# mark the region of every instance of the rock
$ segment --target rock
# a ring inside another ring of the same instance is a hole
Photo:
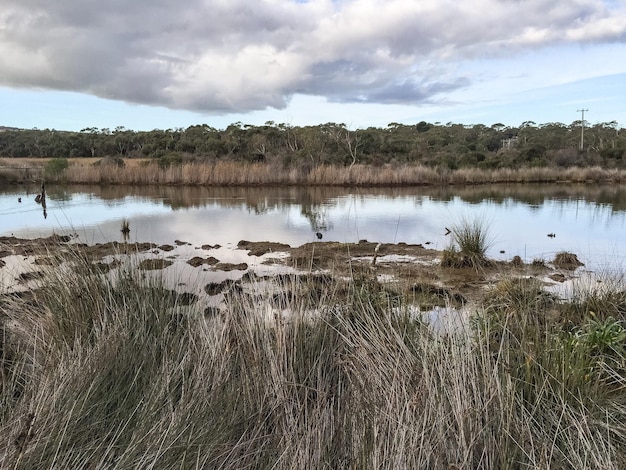
[[[156,259],[147,259],[142,261],[139,265],[139,269],[148,270],[152,270],[163,269],[172,265],[173,261],[155,258]]]
[[[252,242],[241,240],[237,246],[240,249],[249,251],[249,255],[254,256],[261,256],[267,253],[273,252],[277,252],[286,251],[290,249],[290,245],[282,243],[265,241],[263,242]]]
[[[219,263],[219,259],[212,257],[205,258],[199,257],[194,257],[187,261],[187,264],[192,265],[190,266],[197,267],[206,264],[211,266],[215,265]]]
[[[223,271],[228,271],[237,270],[244,271],[248,269],[248,264],[246,263],[232,264],[234,263],[219,263],[215,265],[215,269]]]
[[[557,282],[562,283],[566,281],[567,279],[565,275],[561,273],[555,273],[551,275],[550,274],[549,278]]]
[[[242,289],[237,280],[228,279],[218,283],[214,282],[208,283],[204,288],[206,293],[211,296],[216,295],[230,291],[237,291],[241,293]]]

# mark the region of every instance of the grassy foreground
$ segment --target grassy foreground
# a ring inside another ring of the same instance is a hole
[[[624,468],[626,464],[626,294],[621,284],[575,290],[572,302],[560,304],[533,279],[505,279],[491,292],[466,329],[444,334],[435,333],[414,316],[402,301],[388,298],[375,282],[355,278],[349,292],[336,293],[332,286],[290,299],[291,316],[274,316],[269,303],[237,293],[228,296],[222,317],[206,317],[199,303],[191,305],[167,291],[160,281],[142,280],[136,267],[128,267],[113,281],[99,275],[89,262],[76,255],[72,269],[54,268],[46,284],[31,295],[1,297],[0,468],[47,468],[481,468]],[[276,281],[274,289],[287,288]]]

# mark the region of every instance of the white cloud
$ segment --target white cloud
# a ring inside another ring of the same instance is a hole
[[[104,98],[206,112],[243,112],[271,107],[283,109],[294,94],[321,96],[336,102],[425,103],[436,101],[446,93],[469,86],[473,78],[455,64],[471,60],[488,60],[561,44],[626,42],[626,8],[596,0],[571,0],[563,3],[550,0],[427,0],[313,0],[303,3],[286,0],[191,0],[183,3],[170,0],[101,1],[89,0],[4,0],[0,20],[0,85],[82,91]]]

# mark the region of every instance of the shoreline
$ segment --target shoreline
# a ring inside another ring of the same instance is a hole
[[[518,183],[548,183],[561,184],[584,183],[619,184],[626,183],[626,170],[594,166],[561,168],[553,167],[504,168],[496,169],[464,168],[453,170],[442,167],[433,167],[416,164],[385,164],[377,166],[362,164],[350,166],[331,165],[301,166],[287,166],[276,163],[247,163],[225,160],[172,164],[166,167],[160,166],[157,161],[146,159],[124,159],[121,164],[102,163],[105,160],[89,159],[67,159],[67,167],[61,170],[52,171],[45,165],[50,159],[0,159],[0,180],[7,184],[36,184],[44,180],[48,183],[120,185],[204,186],[269,187],[275,186],[398,187],[435,186],[452,186]]]
[[[576,263],[569,265],[560,265],[554,260],[535,260],[531,263],[525,263],[518,257],[503,261],[487,259],[485,265],[476,268],[464,266],[445,266],[442,262],[444,251],[427,248],[420,244],[395,243],[384,244],[362,240],[358,243],[312,242],[293,247],[285,243],[239,241],[235,249],[212,245],[194,246],[179,240],[171,244],[109,242],[92,244],[76,243],[72,236],[52,235],[44,238],[29,239],[13,237],[0,237],[0,269],[6,295],[13,291],[33,291],[39,288],[40,281],[66,263],[81,259],[92,265],[95,271],[104,274],[124,266],[135,265],[143,272],[162,273],[171,279],[173,289],[181,289],[188,295],[198,295],[193,289],[213,290],[214,295],[234,287],[264,279],[281,279],[285,276],[327,276],[325,283],[335,283],[340,290],[355,279],[368,280],[407,298],[412,298],[422,307],[457,306],[480,303],[485,295],[504,278],[536,278],[547,288],[558,290],[566,283],[580,276],[576,256],[572,255]],[[11,277],[15,283],[9,286]]]

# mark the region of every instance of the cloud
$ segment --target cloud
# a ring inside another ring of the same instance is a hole
[[[16,87],[79,91],[110,99],[212,113],[236,112],[285,107],[293,94],[318,95],[337,102],[422,103],[440,99],[443,93],[469,86],[472,78],[456,70],[455,63],[477,59],[485,60],[561,44],[587,44],[626,42],[626,8],[598,0],[572,0],[563,3],[550,0],[466,0],[462,2],[437,0],[313,0],[298,2],[291,0],[189,0],[183,3],[170,0],[112,0],[105,2],[90,0],[4,0],[0,18],[0,84]]]

